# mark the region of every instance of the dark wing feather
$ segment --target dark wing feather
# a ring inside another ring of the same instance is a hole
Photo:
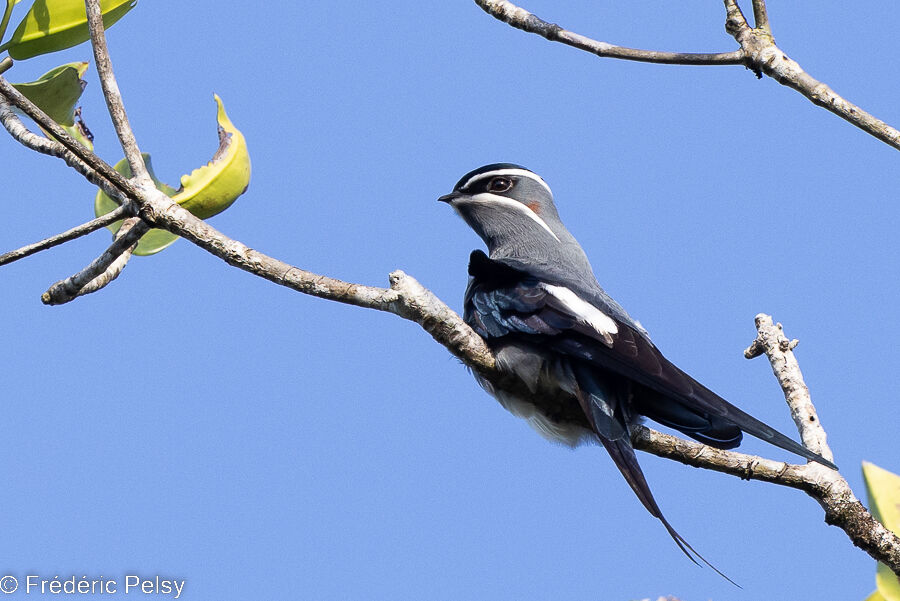
[[[789,451],[835,469],[834,464],[729,403],[692,378],[664,357],[637,323],[598,287],[595,291],[583,285],[564,282],[545,270],[529,268],[520,262],[510,259],[492,260],[479,250],[471,255],[469,271],[472,278],[466,293],[464,318],[479,334],[488,339],[512,335],[544,335],[543,346],[625,377],[647,389],[646,393],[634,397],[633,410],[704,442],[724,448],[738,446],[742,431]],[[602,335],[584,323],[542,287],[542,283],[565,286],[616,322],[618,330],[609,341],[609,334]]]
[[[690,436],[719,447],[732,448],[740,442],[740,437],[729,424],[764,441],[837,470],[837,466],[726,401],[692,378],[666,359],[655,346],[633,329],[621,324],[611,349],[586,337],[568,336],[547,341],[557,351],[589,361],[594,364],[627,377],[656,393],[635,397],[635,411],[679,430]],[[704,425],[698,418],[706,420]]]
[[[540,288],[540,281],[488,258],[480,251],[474,251],[471,256],[469,271],[472,276],[464,300],[464,320],[481,336],[488,339],[514,334],[554,336],[566,330],[573,330],[579,326],[576,316],[561,312],[549,305],[546,291]]]

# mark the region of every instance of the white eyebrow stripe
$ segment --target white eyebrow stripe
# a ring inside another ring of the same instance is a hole
[[[613,343],[612,335],[618,334],[618,327],[615,321],[599,309],[582,299],[569,288],[542,283],[539,286],[554,297],[582,323],[589,326],[597,332],[608,346],[612,347]]]
[[[557,242],[561,242],[560,240],[543,219],[532,210],[526,206],[516,201],[503,196],[484,192],[467,197],[469,202],[485,204],[499,204],[522,212],[537,223],[551,235]]]
[[[471,185],[473,182],[484,178],[500,176],[521,176],[526,177],[542,185],[552,197],[552,192],[547,183],[536,174],[525,169],[508,168],[506,169],[499,169],[492,171],[481,173],[474,176],[467,180],[461,188],[464,189]]]

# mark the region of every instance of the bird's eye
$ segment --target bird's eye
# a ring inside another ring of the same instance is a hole
[[[488,185],[488,191],[493,192],[505,192],[511,189],[514,183],[508,178],[504,177],[496,177],[491,179]]]

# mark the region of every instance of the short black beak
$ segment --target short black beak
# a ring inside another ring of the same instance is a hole
[[[440,197],[437,200],[441,202],[445,202],[450,203],[454,200],[462,196],[462,194],[458,192],[454,192],[447,194]]]

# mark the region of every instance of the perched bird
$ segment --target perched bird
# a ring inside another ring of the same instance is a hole
[[[543,436],[572,446],[599,439],[645,508],[662,523],[683,552],[696,563],[692,553],[705,562],[666,520],[650,491],[631,444],[629,428],[645,416],[706,444],[725,450],[739,446],[743,432],[836,470],[832,463],[722,399],[667,360],[654,345],[645,329],[602,289],[581,246],[561,222],[549,187],[541,177],[520,165],[500,163],[483,166],[464,175],[450,193],[438,199],[451,205],[488,246],[488,255],[477,249],[471,253],[468,271],[471,277],[464,298],[464,321],[484,338],[496,356],[499,371],[523,384],[532,394],[523,396],[499,388],[480,377],[478,382],[513,414],[525,418]]]

